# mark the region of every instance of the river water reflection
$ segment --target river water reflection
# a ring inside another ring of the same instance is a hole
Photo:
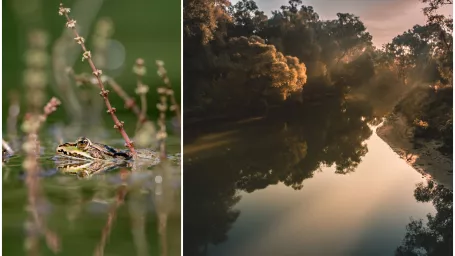
[[[259,119],[220,125],[192,127],[185,132],[184,185],[184,250],[186,255],[385,255],[422,251],[433,252],[424,255],[452,255],[452,191],[437,186],[405,163],[374,133],[371,125],[372,119],[353,104],[342,111],[313,115],[311,120],[282,117]],[[427,227],[427,213],[437,217]],[[417,221],[411,221],[423,219],[422,225]]]

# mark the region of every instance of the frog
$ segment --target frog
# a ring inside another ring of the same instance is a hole
[[[73,142],[68,142],[58,145],[56,149],[56,153],[57,157],[54,159],[58,161],[57,167],[72,167],[62,169],[71,169],[70,173],[78,172],[78,168],[82,170],[90,170],[90,173],[97,172],[104,169],[110,169],[119,166],[131,167],[133,162],[140,161],[150,166],[158,165],[161,161],[160,156],[160,152],[150,149],[136,149],[137,154],[137,158],[134,159],[132,152],[127,149],[118,149],[101,143],[93,142],[89,139],[85,137],[81,137]],[[171,164],[180,165],[180,154],[174,154],[167,157]],[[73,168],[73,166],[81,166],[83,167]]]

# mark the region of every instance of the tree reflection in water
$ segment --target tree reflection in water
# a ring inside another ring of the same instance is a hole
[[[226,240],[229,229],[241,213],[233,208],[240,199],[238,191],[252,192],[280,182],[295,189],[302,189],[304,180],[313,177],[314,172],[322,166],[336,166],[336,173],[343,174],[353,172],[368,150],[364,142],[373,134],[368,124],[374,121],[372,108],[364,101],[350,101],[331,99],[322,103],[316,114],[313,108],[304,107],[293,112],[270,114],[268,118],[253,124],[243,124],[232,127],[223,123],[221,128],[210,126],[211,132],[221,132],[231,128],[236,129],[235,141],[228,146],[233,150],[226,150],[226,147],[212,149],[191,156],[187,155],[184,159],[184,189],[184,241],[185,255],[204,255],[209,244],[216,244]],[[206,127],[195,130],[207,129]]]
[[[412,256],[425,255],[429,256],[452,255],[453,247],[453,192],[441,185],[437,185],[433,181],[429,181],[426,185],[422,183],[417,184],[414,195],[417,201],[422,202],[432,202],[437,211],[435,215],[427,214],[428,223],[424,224],[422,219],[418,220],[413,220],[406,226],[407,232],[401,246],[397,248],[395,256]]]

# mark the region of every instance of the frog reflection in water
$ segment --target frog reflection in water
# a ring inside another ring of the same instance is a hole
[[[57,147],[56,151],[58,163],[56,168],[65,173],[76,173],[78,174],[100,172],[117,167],[122,166],[131,167],[131,161],[142,161],[149,166],[160,164],[160,153],[150,149],[136,149],[137,155],[136,160],[133,159],[133,154],[128,150],[119,150],[103,144],[93,142],[83,136],[75,142],[71,142],[62,144]],[[180,154],[170,155],[169,154],[168,159],[171,163],[179,165],[180,163]]]

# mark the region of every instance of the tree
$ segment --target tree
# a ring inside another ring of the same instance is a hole
[[[365,51],[367,48],[372,46],[372,37],[358,17],[348,13],[337,13],[338,20],[329,21],[327,27],[332,38],[336,41],[338,48],[339,53],[335,56],[334,56],[337,62],[343,61],[344,62],[348,62]]]
[[[427,215],[428,222],[425,226],[422,220],[413,220],[407,227],[407,232],[402,244],[402,245],[397,248],[395,255],[400,256],[412,256],[425,255],[429,256],[446,255],[450,255],[453,250],[453,208],[452,191],[441,185],[437,185],[433,181],[429,181],[426,186],[422,183],[418,184],[415,190],[414,195],[417,201],[422,202],[432,202],[435,207],[437,212],[434,216],[430,214]]]
[[[452,86],[453,82],[453,17],[446,17],[437,13],[437,10],[441,7],[445,5],[452,5],[454,1],[450,0],[420,0],[424,3],[429,5],[422,10],[427,18],[427,25],[433,27],[437,34],[438,34],[437,47],[435,50],[436,58],[439,64],[438,68],[441,78],[443,78],[442,84]]]
[[[210,94],[214,97],[213,99],[216,105],[224,104],[224,112],[230,108],[243,108],[252,107],[252,104],[256,104],[261,100],[272,100],[279,101],[286,100],[290,93],[300,91],[306,82],[306,68],[304,64],[299,62],[297,58],[289,56],[285,56],[276,50],[275,46],[266,44],[264,40],[257,36],[252,36],[248,38],[244,37],[231,38],[225,47],[215,59],[214,62],[219,75],[213,83]]]
[[[256,3],[252,0],[243,0],[238,2],[234,5],[230,7],[229,12],[233,19],[233,25],[229,34],[230,37],[249,36],[260,33],[263,28],[266,21],[267,17],[264,13],[258,10]]]
[[[183,17],[184,36],[187,40],[193,37],[195,37],[204,44],[206,44],[213,39],[215,31],[218,27],[218,23],[223,20],[230,20],[230,17],[227,13],[227,9],[230,4],[230,2],[226,0],[185,0],[183,4],[184,8]]]
[[[416,25],[411,29],[395,37],[392,42],[387,44],[385,48],[386,52],[392,56],[395,60],[395,64],[398,70],[398,74],[403,80],[405,84],[411,79],[422,81],[435,82],[443,78],[442,76],[438,75],[438,59],[441,57],[439,52],[438,37],[439,35],[438,30],[434,25],[428,24],[424,26]]]

